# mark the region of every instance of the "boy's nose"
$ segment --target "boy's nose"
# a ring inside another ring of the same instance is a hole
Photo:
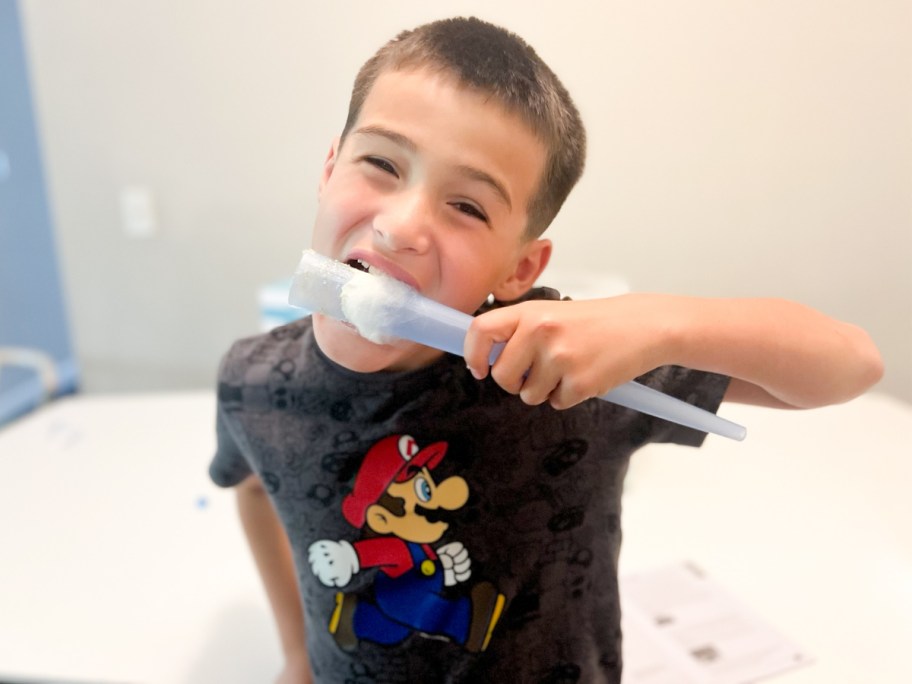
[[[392,251],[406,251],[418,253],[424,253],[430,244],[433,215],[432,204],[419,190],[391,198],[384,208],[374,218],[374,231],[376,238],[382,241],[384,247]]]

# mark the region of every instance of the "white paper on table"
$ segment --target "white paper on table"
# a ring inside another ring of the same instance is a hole
[[[747,684],[808,663],[813,660],[797,646],[738,601],[691,563],[680,563],[645,572],[626,575],[620,581],[624,643],[624,665],[623,684]]]

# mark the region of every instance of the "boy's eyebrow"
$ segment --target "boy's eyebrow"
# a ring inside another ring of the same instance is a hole
[[[502,198],[508,208],[512,209],[512,204],[509,194],[502,183],[486,172],[474,167],[466,165],[460,165],[455,168],[461,175],[488,185]],[[368,125],[354,130],[353,135],[376,136],[383,137],[413,153],[418,151],[417,144],[405,135],[380,126]]]
[[[383,127],[374,125],[368,125],[355,130],[354,135],[378,136],[386,138],[392,142],[407,149],[409,152],[417,152],[417,146],[411,139],[404,135]]]
[[[477,168],[465,165],[458,165],[457,171],[471,179],[479,181],[488,185],[501,197],[509,209],[512,209],[512,203],[508,193],[501,183],[489,174]]]

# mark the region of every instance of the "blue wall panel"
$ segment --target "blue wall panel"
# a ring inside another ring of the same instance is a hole
[[[40,149],[32,103],[19,11],[15,0],[0,0],[0,359],[9,348],[26,348],[42,352],[53,359],[59,385],[57,393],[72,391],[76,388],[77,374],[70,341],[42,166]],[[28,367],[3,365],[0,369],[0,424],[36,405],[42,399],[44,388],[38,373]]]

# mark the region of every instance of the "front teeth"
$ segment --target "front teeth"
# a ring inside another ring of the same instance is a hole
[[[373,275],[377,275],[382,273],[370,264],[360,259],[356,259],[358,265],[366,272]]]

